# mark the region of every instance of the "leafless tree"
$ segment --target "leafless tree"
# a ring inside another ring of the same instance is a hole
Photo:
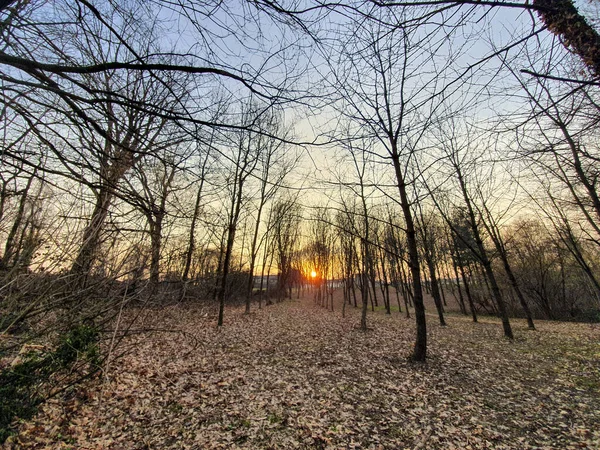
[[[297,158],[293,156],[289,148],[280,140],[272,136],[286,136],[281,119],[274,113],[266,113],[260,120],[257,128],[263,130],[271,136],[260,134],[254,135],[255,144],[259,151],[257,156],[260,166],[256,172],[258,187],[257,203],[252,232],[250,238],[251,242],[249,252],[248,287],[246,297],[246,313],[250,313],[250,306],[253,293],[254,277],[256,265],[261,246],[266,244],[266,233],[260,238],[260,232],[265,208],[283,186],[285,179],[297,164]]]
[[[464,209],[464,216],[469,227],[474,242],[470,243],[462,233],[457,232],[447,214],[445,214],[442,208],[437,208],[443,214],[447,224],[452,228],[457,238],[465,244],[476,258],[483,268],[485,276],[484,281],[488,282],[495,305],[499,311],[503,326],[504,334],[507,338],[512,339],[513,334],[505,302],[496,278],[489,252],[484,243],[484,234],[481,217],[473,201],[473,190],[477,189],[469,186],[468,176],[476,172],[479,161],[474,155],[473,143],[476,142],[466,129],[462,136],[461,129],[454,127],[450,129],[446,128],[442,131],[443,138],[439,138],[439,144],[446,156],[449,165],[452,169],[461,199],[460,207]]]
[[[284,197],[275,202],[272,207],[273,209],[271,217],[272,225],[272,229],[271,238],[273,255],[276,259],[278,272],[277,277],[277,299],[282,300],[287,297],[291,297],[291,283],[293,264],[293,260],[296,255],[298,250],[297,246],[300,233],[301,217],[301,209],[296,199],[292,197],[286,198]]]
[[[431,292],[437,311],[439,320],[441,327],[446,325],[444,317],[443,307],[435,262],[438,257],[436,250],[437,241],[441,239],[439,228],[436,223],[437,216],[432,209],[425,213],[421,204],[417,204],[418,213],[416,215],[416,221],[418,225],[418,232],[420,239],[420,243],[423,249],[422,253],[428,269],[431,286]]]
[[[436,68],[435,73],[423,74],[422,69],[424,61],[433,62],[437,56],[432,41],[421,38],[411,28],[402,26],[391,29],[371,21],[351,29],[352,39],[341,44],[341,57],[334,69],[342,105],[339,110],[354,126],[346,137],[353,140],[353,136],[368,136],[374,144],[368,151],[372,158],[382,162],[386,161],[395,178],[398,202],[401,207],[405,224],[408,259],[412,280],[412,289],[417,327],[417,335],[413,356],[415,361],[423,361],[426,357],[427,335],[419,252],[417,243],[412,200],[410,196],[412,181],[409,177],[424,136],[429,128],[431,113],[437,104],[435,92],[444,87],[438,85],[438,77],[443,68]]]

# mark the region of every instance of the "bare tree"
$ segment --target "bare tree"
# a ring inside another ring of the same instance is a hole
[[[492,296],[499,311],[505,336],[510,339],[514,339],[506,305],[496,278],[488,252],[484,244],[481,221],[481,217],[474,204],[472,189],[469,189],[466,171],[474,170],[476,162],[472,155],[471,140],[468,134],[459,137],[460,130],[453,128],[445,133],[443,139],[440,139],[440,145],[445,153],[448,161],[454,172],[459,190],[461,194],[466,219],[471,231],[474,242],[474,246],[464,239],[462,240],[481,264],[484,270],[485,278],[489,283]],[[445,218],[448,225],[452,228],[452,223],[446,214]],[[453,229],[458,239],[463,237]]]
[[[189,231],[187,248],[185,252],[185,258],[184,269],[182,275],[182,280],[186,282],[189,276],[192,263],[192,259],[196,248],[196,238],[197,226],[202,206],[203,195],[205,195],[204,189],[206,181],[210,158],[211,153],[209,149],[201,149],[204,153],[200,155],[199,170],[198,176],[199,182],[197,187],[194,205]],[[209,140],[209,146],[212,145],[212,140]]]
[[[261,246],[265,244],[266,235],[259,239],[260,228],[262,223],[264,210],[267,204],[283,186],[285,178],[296,167],[297,159],[288,157],[289,148],[280,140],[272,136],[285,136],[281,119],[276,113],[270,112],[259,119],[258,128],[271,136],[260,134],[255,135],[255,144],[259,150],[258,156],[260,166],[256,174],[258,178],[258,199],[251,238],[249,253],[248,287],[246,297],[246,313],[250,313],[250,305],[253,292],[255,268]]]
[[[437,240],[441,239],[437,229],[435,221],[438,217],[431,210],[424,214],[422,205],[417,204],[418,212],[416,216],[416,221],[418,225],[418,233],[420,236],[421,245],[423,249],[422,253],[427,265],[431,286],[431,292],[438,314],[439,321],[441,326],[445,326],[446,324],[444,317],[443,307],[437,275],[435,262],[438,256],[435,249]]]
[[[414,222],[413,203],[410,196],[410,169],[429,124],[427,108],[436,108],[432,92],[437,90],[437,72],[428,80],[416,67],[422,67],[423,57],[435,59],[436,51],[433,47],[427,48],[427,42],[422,40],[407,27],[387,28],[375,23],[370,22],[352,29],[353,40],[340,46],[341,59],[334,69],[340,95],[343,99],[340,111],[355,126],[349,136],[369,136],[376,145],[366,150],[376,159],[390,162],[390,169],[394,175],[398,199],[404,217],[409,266],[412,278],[412,289],[417,331],[413,359],[420,362],[426,359],[427,338],[419,253]]]
[[[301,214],[301,209],[295,198],[282,198],[273,204],[273,209],[271,217],[272,225],[272,231],[271,236],[273,256],[276,258],[278,271],[277,278],[277,299],[282,300],[291,295],[291,278],[294,258],[297,250],[298,239],[300,230]]]
[[[174,144],[176,148],[163,151],[161,155],[155,155],[155,157],[145,157],[136,167],[130,185],[128,202],[140,210],[146,219],[151,242],[150,275],[151,283],[158,284],[160,276],[160,264],[164,224],[169,212],[167,208],[169,199],[173,194],[176,175],[183,170],[182,164],[188,158],[187,151],[183,149],[183,145]]]

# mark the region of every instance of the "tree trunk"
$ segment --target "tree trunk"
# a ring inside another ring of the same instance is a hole
[[[409,257],[409,266],[411,271],[413,286],[413,301],[415,310],[416,326],[416,338],[412,358],[415,361],[425,361],[427,354],[427,335],[425,309],[421,281],[421,277],[418,248],[413,218],[404,180],[400,166],[399,155],[395,140],[392,149],[392,156],[401,202],[401,206],[406,226],[406,231],[407,245]]]
[[[494,241],[496,245],[496,248],[501,259],[506,273],[509,279],[511,285],[517,297],[526,316],[529,330],[535,330],[531,312],[529,306],[526,301],[522,293],[516,278],[509,263],[507,255],[504,247],[501,242],[497,242],[495,237]]]
[[[160,258],[162,238],[162,224],[164,216],[161,212],[152,217],[147,217],[150,225],[151,249],[150,276],[150,282],[155,285],[159,284],[160,268]]]
[[[245,309],[245,314],[250,314],[251,299],[253,294],[254,280],[254,273],[256,261],[258,255],[257,244],[262,212],[264,205],[263,199],[262,198],[257,212],[256,224],[254,228],[253,235],[250,252],[250,256],[249,277],[246,296]]]
[[[30,188],[32,184],[34,176],[32,175],[28,180],[26,185],[21,195],[16,215],[9,233],[6,240],[4,253],[0,261],[0,268],[9,268],[11,265],[11,261],[18,249],[15,243],[15,239],[20,228],[24,217],[25,209],[27,202]],[[12,264],[16,263],[16,257]]]
[[[368,285],[369,285],[368,277],[364,271],[363,271],[362,275],[361,290],[362,303],[361,318],[361,331],[367,331],[367,321],[366,321],[368,305],[369,289]]]
[[[438,276],[437,281],[438,279],[438,285],[441,295],[443,308],[442,309],[444,312],[444,308],[448,306],[447,303],[445,291],[444,287],[444,283],[440,279]],[[438,265],[436,263],[435,266],[436,274],[440,273],[443,277],[445,275],[444,274],[442,270],[438,269]]]
[[[395,293],[396,298],[399,311],[399,313],[402,313],[400,298],[398,290],[398,282],[396,282],[394,287]]]
[[[381,281],[383,285],[379,284],[381,289],[385,307],[386,309],[386,314],[391,314],[391,309],[389,289],[389,283],[388,276],[386,268],[385,260],[385,252],[383,249],[380,254],[381,262]]]
[[[558,37],[563,44],[574,53],[579,56],[584,63],[590,70],[595,78],[600,77],[600,36],[597,31],[593,28],[579,12],[571,0],[533,0],[533,5],[542,21],[545,23],[549,31]]]
[[[435,265],[432,258],[430,253],[425,249],[425,257],[429,272],[430,278],[431,288],[431,292],[438,314],[439,321],[441,326],[447,326],[444,318],[442,302],[439,289],[437,277],[435,271]]]
[[[71,268],[71,273],[77,277],[77,283],[83,282],[82,277],[85,278],[89,273],[98,247],[100,243],[100,237],[102,229],[104,225],[113,196],[110,192],[107,187],[102,187],[97,197],[94,209],[91,216],[89,224],[86,227],[83,234],[82,244]]]
[[[492,295],[499,310],[505,336],[511,340],[514,338],[504,300],[502,296],[494,274],[493,270],[478,229],[475,215],[462,174],[457,165],[456,168],[459,182],[467,208],[471,227],[481,262],[489,281]]]
[[[474,302],[469,285],[464,265],[460,257],[460,254],[457,254],[457,262],[460,269],[461,275],[463,282],[465,293],[467,297],[472,316],[473,322],[477,323],[478,321]]]
[[[221,237],[219,251],[219,255],[217,265],[217,269],[215,275],[213,296],[212,297],[214,301],[218,298],[221,280],[223,269],[223,263],[225,251],[225,242],[227,235],[227,228],[225,228]]]
[[[227,235],[227,240],[222,270],[220,287],[218,295],[219,306],[218,323],[219,327],[223,325],[224,306],[227,288],[228,274],[229,274],[231,258],[233,250],[233,246],[235,238],[235,233],[236,229],[234,224],[230,224]]]
[[[184,272],[183,271],[182,278],[185,283],[188,279],[190,269],[194,250],[195,250],[195,233],[198,217],[200,213],[200,209],[203,190],[204,178],[203,176],[200,181],[200,185],[197,192],[192,221],[190,226],[188,242],[188,247],[186,253]]]
[[[453,268],[456,281],[456,285],[458,293],[458,297],[459,307],[463,315],[468,315],[466,308],[459,277],[458,269],[456,261],[454,254],[451,254]],[[476,317],[475,320],[476,323]]]

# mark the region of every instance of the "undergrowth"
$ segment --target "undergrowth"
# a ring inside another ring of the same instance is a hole
[[[19,356],[20,361],[10,366],[0,370],[0,445],[12,434],[11,424],[15,418],[28,419],[35,414],[39,405],[44,401],[48,394],[48,390],[43,389],[50,383],[52,376],[69,369],[78,361],[89,362],[89,370],[94,370],[99,366],[98,331],[93,327],[86,325],[78,325],[61,336],[57,346],[53,351],[42,353],[34,351],[29,351]]]

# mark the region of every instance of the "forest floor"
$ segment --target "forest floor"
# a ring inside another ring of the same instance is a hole
[[[523,320],[514,320],[515,342],[504,340],[500,324],[495,318],[483,318],[477,325],[456,313],[448,317],[448,327],[439,327],[433,314],[428,316],[429,361],[422,365],[407,360],[414,342],[414,323],[397,312],[388,317],[381,311],[369,314],[369,332],[358,330],[359,311],[350,307],[343,318],[339,309],[331,313],[307,299],[287,301],[244,315],[242,309],[226,309],[225,326],[217,331],[214,316],[202,308],[182,305],[147,312],[138,327],[154,331],[130,335],[120,348],[129,350],[100,377],[84,383],[75,391],[48,401],[33,420],[19,424],[19,432],[4,444],[9,448],[138,449],[470,449],[543,449],[600,448],[600,325],[537,321],[537,331],[528,331]]]

